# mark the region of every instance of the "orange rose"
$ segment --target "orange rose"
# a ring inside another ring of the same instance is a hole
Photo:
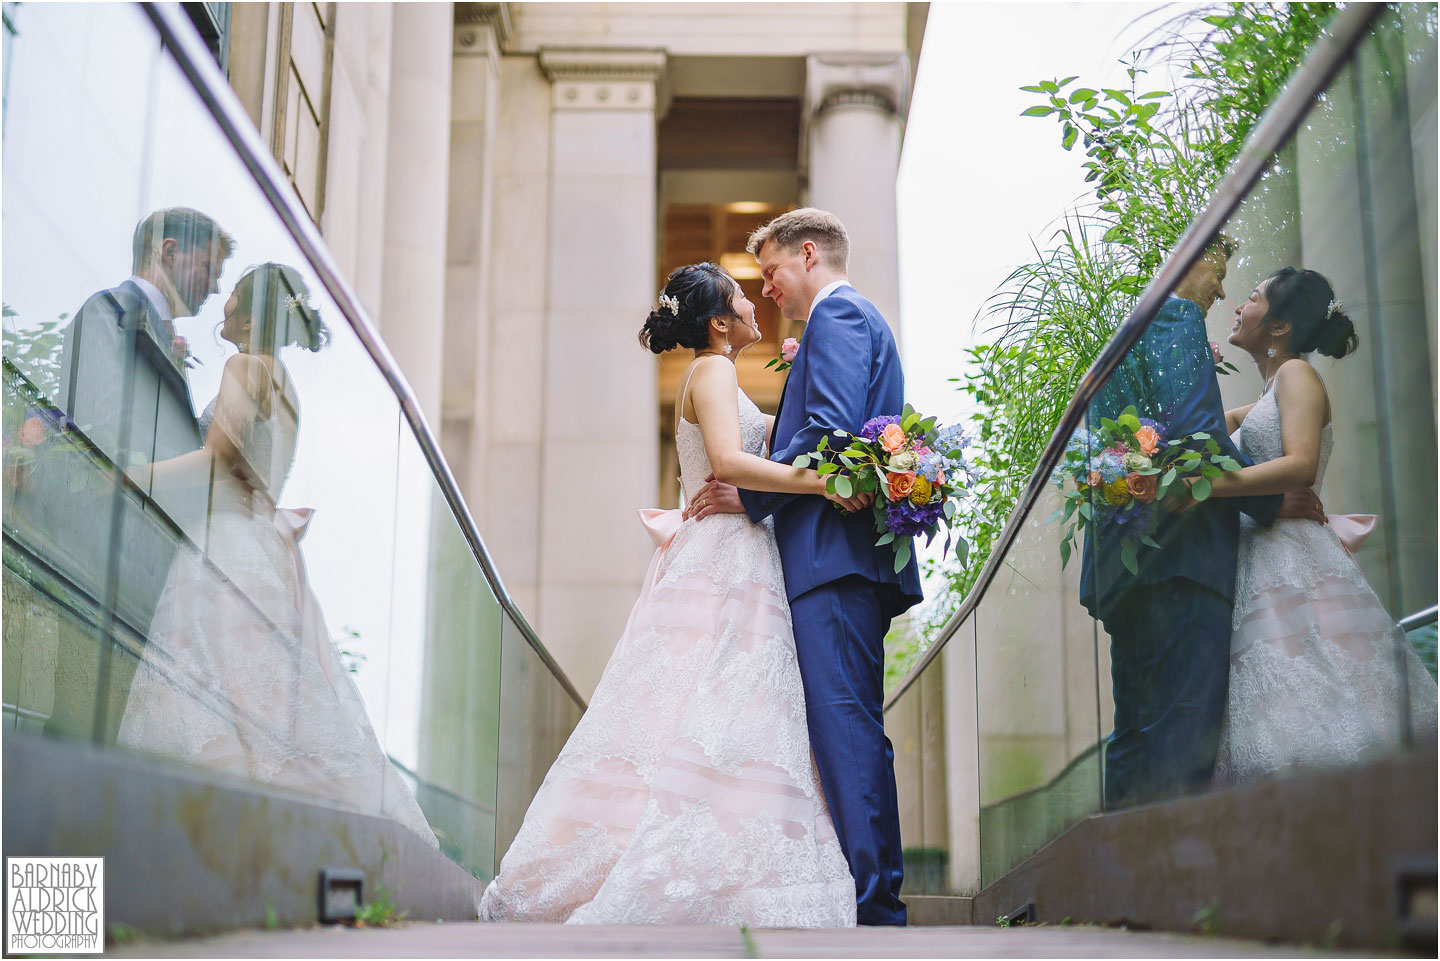
[[[1153,455],[1158,448],[1159,438],[1157,431],[1149,425],[1145,425],[1135,432],[1135,437],[1140,446],[1142,452],[1147,455]]]
[[[890,424],[885,427],[878,439],[886,451],[891,454],[897,453],[905,446],[907,439],[905,431],[897,424]]]
[[[889,473],[887,496],[893,502],[897,502],[909,497],[913,490],[916,474],[912,472]]]
[[[1097,488],[1103,486],[1103,478],[1101,472],[1097,470],[1091,470],[1088,476],[1088,486]]]
[[[1133,472],[1126,476],[1126,483],[1129,490],[1134,499],[1142,503],[1152,503],[1156,499],[1158,487],[1158,479],[1156,474],[1144,474]]]

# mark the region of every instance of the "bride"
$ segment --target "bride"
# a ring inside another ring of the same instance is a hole
[[[1214,779],[1220,786],[1244,782],[1293,765],[1353,764],[1400,748],[1406,721],[1401,709],[1408,686],[1409,721],[1417,735],[1434,736],[1437,687],[1332,527],[1304,519],[1280,519],[1267,529],[1242,516],[1231,639],[1229,693]],[[1227,428],[1254,465],[1214,479],[1212,496],[1264,495],[1320,487],[1333,445],[1330,403],[1321,377],[1302,356],[1314,352],[1339,359],[1354,351],[1359,340],[1327,280],[1315,271],[1285,267],[1264,280],[1238,308],[1228,341],[1251,354],[1266,383],[1258,401],[1227,412]]]
[[[856,922],[856,891],[812,763],[802,687],[780,561],[769,520],[757,525],[740,513],[681,521],[679,512],[644,512],[658,549],[639,598],[583,716],[541,786],[480,905],[484,919],[581,923],[739,924],[796,927],[853,926]],[[734,362],[737,353],[761,339],[752,304],[727,272],[704,262],[674,271],[641,331],[640,342],[657,354],[682,346],[695,351],[677,398],[677,443],[684,492],[692,498],[710,474],[749,489],[826,495],[820,475],[764,459],[770,421],[739,388]],[[834,497],[843,508],[858,509],[861,501]]]
[[[308,299],[303,278],[290,266],[269,263],[250,268],[238,281],[226,306],[220,335],[238,349],[225,363],[218,394],[200,417],[203,449],[139,468],[141,487],[207,490],[210,508],[202,543],[183,543],[172,562],[126,702],[117,738],[121,746],[393,817],[434,847],[439,843],[409,788],[381,748],[360,695],[332,642],[318,601],[308,583],[299,543],[311,513],[276,506],[294,462],[299,426],[299,396],[278,349],[292,345],[319,351],[329,332]]]

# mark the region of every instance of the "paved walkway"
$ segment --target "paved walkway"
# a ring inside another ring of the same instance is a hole
[[[814,931],[687,927],[594,927],[466,922],[462,923],[409,923],[383,929],[320,928],[269,932],[245,932],[211,938],[168,942],[147,940],[111,949],[107,957],[402,958],[482,957],[673,958],[908,958],[1017,958],[1040,957],[1103,958],[1271,958],[1323,956],[1317,950],[1204,937],[1084,927],[913,927],[901,930],[868,928]]]

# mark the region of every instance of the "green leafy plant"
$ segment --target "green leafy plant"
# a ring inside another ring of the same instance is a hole
[[[382,886],[376,886],[376,900],[361,904],[356,910],[355,921],[357,927],[376,926],[390,926],[408,918],[408,912],[398,908],[390,891]]]

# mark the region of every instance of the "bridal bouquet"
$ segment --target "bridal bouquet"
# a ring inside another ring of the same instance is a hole
[[[848,441],[845,447],[830,445],[830,437],[822,437],[815,451],[795,458],[794,467],[814,466],[818,473],[827,477],[827,492],[844,497],[876,492],[872,508],[878,539],[875,546],[892,545],[895,572],[901,571],[911,558],[911,537],[924,534],[928,544],[942,523],[947,527],[945,553],[954,538],[962,565],[968,552],[968,543],[954,529],[959,502],[970,474],[962,452],[968,441],[962,427],[938,427],[934,417],[924,418],[907,403],[900,415],[884,415],[865,422],[858,435],[835,429],[834,436]]]
[[[1120,541],[1122,563],[1133,574],[1137,574],[1140,547],[1160,547],[1152,537],[1163,499],[1188,478],[1195,478],[1189,495],[1199,502],[1211,496],[1211,478],[1241,467],[1238,461],[1222,452],[1218,442],[1202,431],[1169,439],[1165,426],[1138,416],[1135,406],[1129,406],[1114,420],[1103,418],[1099,431],[1076,430],[1052,479],[1064,493],[1065,502],[1049,520],[1065,524],[1060,548],[1063,568],[1068,562],[1074,539],[1092,526],[1100,537]]]

